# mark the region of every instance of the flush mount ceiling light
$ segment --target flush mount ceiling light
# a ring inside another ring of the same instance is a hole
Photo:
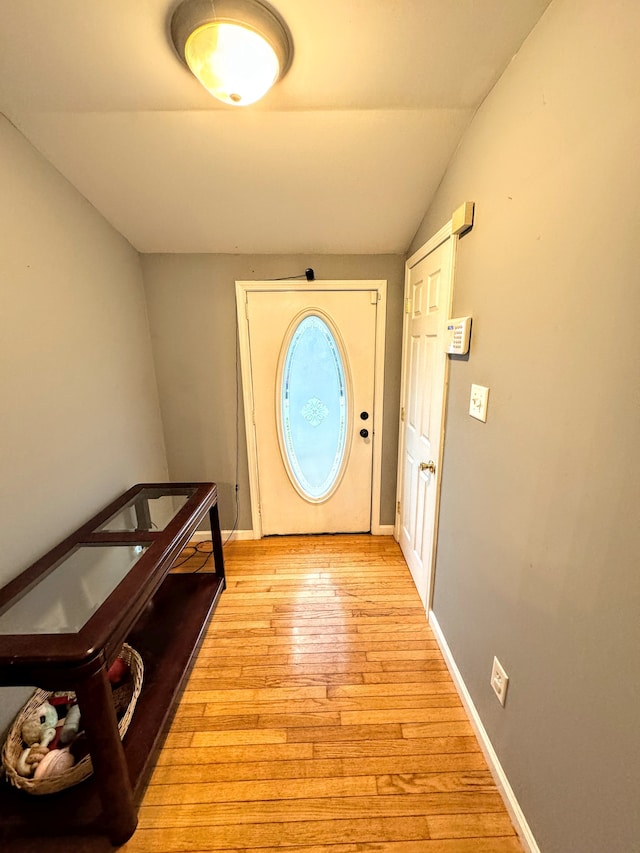
[[[171,36],[178,55],[204,87],[215,97],[227,104],[242,106],[257,102],[290,67],[293,54],[293,43],[287,26],[272,8],[259,0],[185,0],[176,9],[171,20]]]

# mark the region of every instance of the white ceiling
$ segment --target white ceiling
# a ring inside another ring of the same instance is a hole
[[[298,253],[386,253],[406,251],[453,152],[473,114],[551,0],[271,0],[292,31],[296,53],[291,70],[260,104],[245,108],[226,107],[209,96],[177,58],[168,35],[168,23],[177,0],[0,0],[0,109],[66,178],[141,252]]]

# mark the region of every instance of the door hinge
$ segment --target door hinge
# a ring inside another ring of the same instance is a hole
[[[412,302],[411,298],[406,298],[405,301],[405,312],[406,314],[410,314],[412,309]]]
[[[396,509],[397,514],[400,514],[401,508],[401,502],[399,501],[397,501],[397,511]]]
[[[404,422],[405,420],[405,407],[401,407],[401,414],[400,412],[401,421]]]

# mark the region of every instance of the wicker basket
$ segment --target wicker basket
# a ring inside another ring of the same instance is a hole
[[[93,769],[90,755],[83,756],[73,767],[58,775],[40,779],[27,778],[18,773],[16,767],[24,747],[21,735],[22,726],[26,719],[51,695],[51,691],[37,689],[13,722],[2,750],[2,761],[7,779],[14,786],[33,795],[39,795],[55,793],[80,783],[92,774]],[[137,651],[125,643],[119,655],[129,664],[130,678],[125,684],[114,690],[113,695],[115,709],[117,714],[124,713],[117,725],[122,739],[129,726],[141,690],[144,670],[142,659]]]

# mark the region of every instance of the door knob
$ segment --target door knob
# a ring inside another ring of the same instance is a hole
[[[435,474],[436,470],[436,464],[432,460],[428,462],[421,462],[418,468],[422,471],[428,470],[430,473]]]
[[[364,428],[360,430],[360,435],[361,437],[366,438],[369,436],[369,431],[366,429]]]
[[[363,420],[367,420],[369,416],[369,413],[366,411],[362,411],[360,414],[360,418]]]

